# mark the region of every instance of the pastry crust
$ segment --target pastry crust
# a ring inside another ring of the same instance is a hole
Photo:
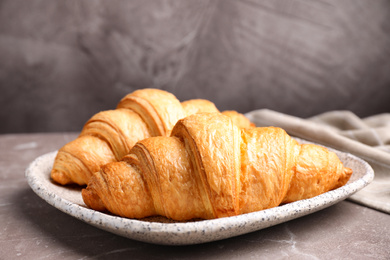
[[[117,161],[127,154],[137,141],[154,136],[169,136],[172,129],[176,122],[184,117],[193,113],[204,112],[219,112],[213,103],[209,101],[200,99],[186,101],[182,103],[171,93],[157,89],[141,89],[125,96],[118,104],[116,109],[99,112],[86,122],[80,134],[79,138],[67,144],[60,149],[55,159],[51,173],[51,178],[56,182],[63,185],[74,183],[81,185],[86,185],[91,175],[95,172],[99,170],[101,166],[109,162]],[[250,121],[244,117],[248,122]]]
[[[215,104],[207,100],[203,99],[190,99],[192,100],[185,101],[181,103],[183,108],[185,111],[187,116],[190,115],[198,113],[207,112],[218,112],[220,111],[216,108]]]
[[[220,113],[198,113],[179,120],[173,129],[170,137],[153,137],[139,141],[122,161],[108,164],[92,176],[88,185],[81,193],[87,206],[97,210],[106,210],[121,216],[131,218],[141,218],[156,215],[164,216],[174,220],[189,220],[195,218],[210,219],[237,215],[274,207],[286,203],[315,196],[345,184],[352,174],[352,170],[344,167],[336,155],[325,148],[315,145],[300,144],[280,128],[272,127],[241,129],[234,124],[232,119]],[[103,209],[94,205],[104,205]],[[117,180],[113,186],[113,180]]]
[[[51,173],[51,178],[61,185],[72,183],[83,185],[87,183],[92,174],[100,169],[99,164],[102,165],[115,161],[115,157],[108,144],[99,138],[92,136],[82,136],[74,140],[62,147],[58,152],[55,159]]]
[[[117,109],[115,110],[110,110],[97,113],[91,119],[87,121],[80,134],[80,136],[94,136],[106,142],[110,147],[115,156],[116,160],[120,160],[124,155],[128,154],[130,150],[135,144],[138,141],[152,136],[146,123],[142,119],[140,115],[129,109]]]
[[[178,120],[186,116],[184,109],[178,99],[172,94],[164,91],[153,89],[144,89],[140,90],[137,90],[132,93],[125,96],[118,104],[117,108],[124,108],[132,110],[141,116],[141,117],[149,127],[152,136],[166,136]]]
[[[255,127],[255,124],[254,124],[247,119],[244,115],[236,111],[232,110],[226,110],[221,113],[229,117],[233,120],[234,124],[240,128],[251,128]]]

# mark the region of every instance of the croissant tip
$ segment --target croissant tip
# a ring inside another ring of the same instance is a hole
[[[336,186],[336,188],[340,187],[346,184],[349,180],[353,172],[354,171],[350,168],[346,167],[344,167],[343,175],[339,177],[338,182]]]
[[[51,172],[51,179],[55,182],[60,184],[63,185],[71,184],[72,182],[70,178],[64,173],[55,169],[54,168]]]
[[[90,208],[99,211],[106,211],[106,207],[104,205],[102,201],[96,192],[88,186],[87,188],[83,189],[82,190],[82,196],[84,203]]]
[[[348,178],[352,175],[353,171],[351,168],[345,167],[344,169],[344,173],[347,177],[348,175]]]

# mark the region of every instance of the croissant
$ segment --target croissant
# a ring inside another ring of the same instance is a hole
[[[238,215],[274,207],[278,205],[312,197],[344,185],[352,175],[352,170],[344,167],[336,154],[321,146],[310,144],[300,144],[282,129],[274,127],[238,128],[228,116],[218,113],[198,113],[179,120],[172,130],[170,137],[153,137],[139,141],[121,161],[107,164],[91,177],[87,187],[81,191],[86,206],[99,211],[108,211],[119,216],[138,219],[157,215],[180,221],[195,219],[211,219]]]
[[[63,185],[74,183],[81,185],[87,184],[90,177],[93,173],[99,170],[101,165],[120,160],[123,156],[127,154],[137,141],[154,136],[168,136],[175,123],[180,119],[190,114],[202,112],[219,112],[213,103],[207,100],[199,99],[191,100],[180,103],[178,99],[172,94],[162,90],[156,89],[141,89],[127,95],[120,101],[115,110],[108,110],[96,114],[89,119],[84,126],[78,138],[68,143],[59,150],[56,156],[51,173],[51,178],[56,182]],[[239,113],[226,112],[242,127],[251,127],[253,126],[246,117]]]

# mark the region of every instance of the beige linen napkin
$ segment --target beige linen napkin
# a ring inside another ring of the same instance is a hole
[[[367,206],[390,214],[390,113],[381,114],[361,119],[354,114],[348,111],[334,111],[321,114],[310,118],[304,119],[284,114],[274,111],[266,109],[251,111],[245,115],[258,126],[276,126],[285,129],[290,135],[327,146],[335,149],[353,154],[368,162],[374,170],[375,176],[372,183],[352,196],[348,199]]]

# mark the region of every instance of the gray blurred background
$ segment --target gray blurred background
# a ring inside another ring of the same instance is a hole
[[[139,88],[151,87],[164,89],[176,95],[180,101],[193,98],[205,98],[214,102],[220,110],[233,109],[244,113],[256,109],[267,108],[292,115],[307,117],[331,110],[350,110],[361,117],[390,111],[390,0],[237,0],[233,1],[201,0],[194,1],[100,0],[87,1],[73,0],[62,1],[42,0],[0,0],[0,133],[64,131],[80,131],[84,123],[94,114],[102,110],[113,109],[123,96]]]

